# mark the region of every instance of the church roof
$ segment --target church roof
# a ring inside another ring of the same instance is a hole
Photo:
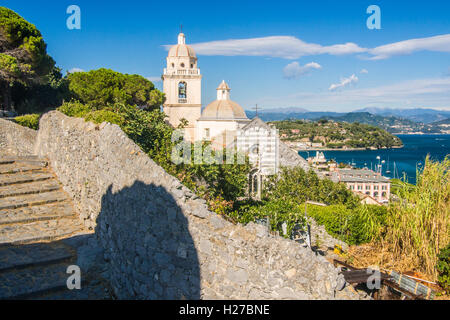
[[[230,89],[228,85],[225,81],[226,80],[223,80],[217,89],[218,90],[230,90]]]
[[[168,57],[187,57],[196,58],[196,54],[194,50],[191,46],[185,44],[185,35],[181,32],[178,37],[178,44],[171,47],[168,54]]]
[[[239,104],[229,99],[230,88],[224,80],[223,80],[217,89],[218,94],[217,99],[208,105],[203,111],[200,120],[248,120],[248,119],[244,110]]]
[[[246,120],[248,119],[243,108],[237,103],[233,101],[228,99],[229,100],[216,100],[208,105],[203,111],[200,120],[216,120],[220,119],[225,120]]]

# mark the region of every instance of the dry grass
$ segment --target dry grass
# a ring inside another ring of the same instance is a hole
[[[450,160],[448,156],[443,162],[433,162],[427,157],[423,171],[418,173],[417,185],[413,188],[406,185],[399,191],[400,200],[392,203],[389,208],[388,212],[386,233],[381,244],[392,254],[394,261],[405,261],[405,264],[413,266],[416,270],[429,275],[436,281],[437,276],[436,265],[438,252],[450,242]]]
[[[369,244],[350,247],[346,255],[346,261],[356,267],[365,268],[372,266],[378,266],[385,271],[395,270],[402,273],[413,271],[421,275],[421,279],[436,282],[437,278],[436,264],[438,252],[450,242],[450,160],[448,156],[443,162],[434,162],[427,158],[423,171],[418,173],[417,186],[405,185],[399,189],[399,200],[390,204],[384,231],[378,240]],[[449,296],[443,296],[438,299],[449,299]]]

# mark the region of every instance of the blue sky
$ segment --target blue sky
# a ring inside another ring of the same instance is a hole
[[[215,99],[215,88],[224,79],[231,85],[231,98],[248,110],[256,104],[265,109],[289,107],[300,107],[315,111],[350,111],[366,107],[384,107],[405,108],[420,107],[450,110],[450,1],[443,0],[413,1],[349,1],[233,1],[172,1],[170,6],[164,1],[90,1],[78,0],[4,1],[0,0],[0,4],[14,10],[41,30],[48,45],[48,51],[63,70],[79,69],[88,70],[104,67],[127,73],[139,74],[152,79],[159,78],[165,65],[166,45],[175,44],[181,23],[188,42],[196,49],[203,78],[202,99],[204,106]],[[81,8],[81,30],[68,30],[66,26],[66,8],[73,3]],[[366,25],[368,5],[378,5],[381,10],[381,30],[369,30]],[[158,88],[162,87],[161,82],[155,82]]]

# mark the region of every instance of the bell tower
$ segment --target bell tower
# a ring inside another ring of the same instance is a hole
[[[194,49],[186,44],[185,35],[181,32],[178,36],[178,44],[172,47],[169,51],[167,58],[167,65],[162,76],[163,82],[163,90],[166,96],[166,100],[163,106],[164,112],[168,115],[170,124],[175,128],[180,124],[182,119],[186,119],[189,122],[186,128],[187,138],[193,142],[194,138],[196,121],[201,117],[201,82],[202,76],[197,65],[197,58]]]

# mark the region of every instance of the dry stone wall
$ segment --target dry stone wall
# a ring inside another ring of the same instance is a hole
[[[118,298],[141,299],[358,299],[358,295],[347,289],[339,292],[334,291],[338,281],[338,270],[324,258],[290,240],[268,234],[266,227],[257,224],[234,225],[208,210],[204,200],[197,197],[176,179],[168,174],[139,149],[121,130],[118,126],[105,123],[97,125],[53,111],[44,115],[41,119],[36,146],[39,155],[48,157],[52,167],[67,191],[74,199],[81,217],[90,227],[95,228],[97,237],[104,249],[104,257],[109,267],[109,279]]]
[[[0,155],[32,155],[34,152],[34,147],[37,134],[37,131],[24,127],[13,122],[5,119],[0,119]]]

